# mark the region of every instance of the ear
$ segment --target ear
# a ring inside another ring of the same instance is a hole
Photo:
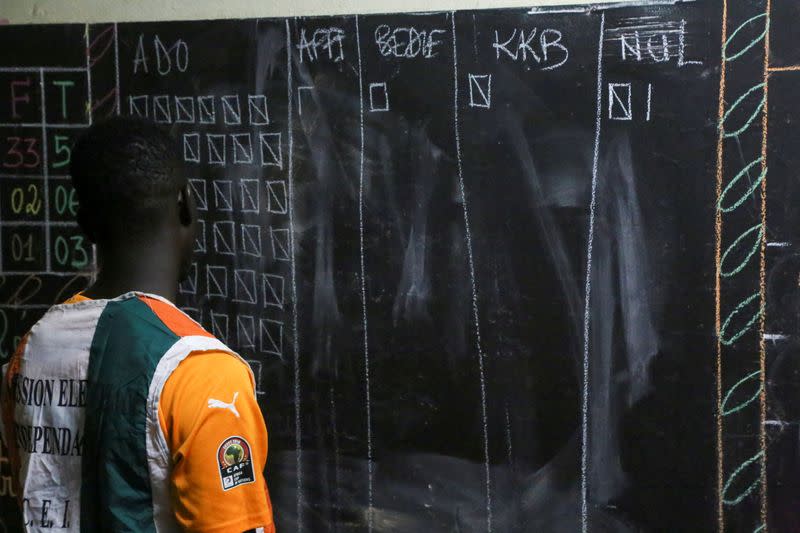
[[[181,225],[185,227],[190,227],[195,223],[196,215],[196,210],[194,204],[194,199],[191,193],[190,186],[187,182],[178,194],[178,212]]]
[[[95,225],[95,220],[87,210],[79,204],[76,215],[76,219],[80,227],[89,239],[91,243],[96,244],[97,242],[97,231]]]

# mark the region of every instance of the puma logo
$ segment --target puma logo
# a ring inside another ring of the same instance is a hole
[[[235,392],[232,400],[230,403],[215,399],[211,398],[208,399],[208,408],[216,408],[227,409],[231,411],[238,419],[240,416],[235,406],[235,403],[238,396],[238,392]]]

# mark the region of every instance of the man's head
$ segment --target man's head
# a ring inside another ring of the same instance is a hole
[[[78,222],[89,238],[96,243],[101,253],[128,247],[159,247],[154,252],[176,254],[184,271],[188,267],[196,229],[196,209],[188,185],[180,152],[176,142],[167,132],[154,123],[134,117],[116,117],[94,124],[80,137],[73,148],[70,168],[72,180],[79,199]]]

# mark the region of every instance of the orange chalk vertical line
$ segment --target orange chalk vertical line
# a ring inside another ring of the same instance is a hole
[[[726,65],[724,50],[727,39],[728,0],[723,0],[721,49],[720,80],[718,108],[718,130],[717,153],[716,183],[715,222],[715,324],[716,346],[716,386],[717,402],[715,415],[716,419],[717,477],[717,499],[718,529],[719,533],[724,533],[723,480],[724,473],[723,448],[722,391],[722,346],[719,333],[721,328],[721,253],[722,231],[722,214],[718,207],[722,192],[723,178],[724,132],[722,128],[722,121],[725,111]]]
[[[771,6],[772,0],[767,0],[765,21],[766,25],[764,60],[764,105],[762,119],[762,143],[761,150],[763,179],[761,185],[761,222],[762,226],[761,235],[759,283],[761,314],[759,328],[759,348],[760,382],[761,387],[760,400],[759,444],[762,452],[761,463],[761,493],[760,510],[762,530],[764,533],[768,530],[767,523],[767,467],[766,434],[766,347],[765,343],[766,311],[766,247],[767,237],[766,233],[767,223],[767,166],[769,111],[769,79],[771,19]]]

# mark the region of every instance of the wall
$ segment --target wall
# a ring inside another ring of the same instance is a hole
[[[5,0],[0,8],[0,20],[4,19],[13,24],[40,23],[197,19],[291,16],[392,12],[402,12],[506,7],[525,7],[535,5],[555,5],[569,3],[586,3],[578,0],[322,0],[158,0],[39,0]],[[599,2],[611,2],[616,0],[599,0]]]

